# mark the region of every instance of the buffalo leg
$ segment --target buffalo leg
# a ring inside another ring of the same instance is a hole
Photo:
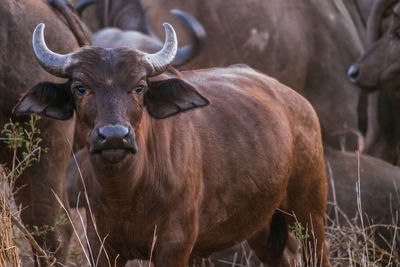
[[[109,239],[111,237],[105,237],[100,233],[96,232],[98,228],[94,227],[93,221],[91,219],[90,211],[86,207],[87,227],[87,233],[89,244],[87,244],[88,251],[91,262],[91,266],[103,267],[107,267],[111,266],[116,267],[123,267],[127,263],[127,259],[118,254],[119,253],[115,250],[119,248],[110,244]],[[102,240],[99,239],[102,238]]]
[[[180,216],[177,214],[172,214],[169,221],[165,222],[157,228],[157,237],[154,249],[153,256],[155,267],[165,266],[168,267],[186,267],[188,264],[190,255],[197,236],[197,216],[190,217]],[[177,223],[175,218],[182,218]],[[191,214],[189,211],[187,214]]]
[[[289,233],[287,242],[282,254],[278,257],[269,250],[269,246],[267,245],[267,241],[269,236],[267,227],[248,240],[250,247],[254,250],[257,257],[267,266],[297,266],[300,261],[298,250],[298,243],[296,237],[291,233]]]
[[[301,232],[304,235],[305,231],[311,236],[304,240],[307,246],[303,250],[303,257],[306,262],[311,259],[315,259],[318,261],[317,265],[320,266],[322,261],[322,266],[330,266],[328,255],[328,249],[325,242],[324,222],[326,194],[326,184],[319,182],[312,183],[313,178],[309,178],[310,184],[306,183],[310,187],[297,187],[298,192],[303,192],[297,198],[289,199],[285,208],[289,212],[293,212],[294,216],[286,216],[287,219],[290,226],[293,226],[297,221],[306,230]],[[308,259],[305,258],[311,251],[312,255],[308,255]],[[309,243],[312,247],[307,247]]]
[[[269,225],[258,232],[252,237],[248,241],[249,244],[254,251],[261,262],[268,266],[295,266],[297,247],[297,242],[293,235],[288,235],[288,229],[284,215],[278,211],[273,216]]]

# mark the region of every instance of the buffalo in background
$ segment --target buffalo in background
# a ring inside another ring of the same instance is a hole
[[[23,93],[30,87],[42,80],[46,80],[54,82],[62,82],[63,80],[50,75],[41,68],[34,56],[32,48],[32,32],[38,23],[44,22],[49,25],[47,38],[50,47],[61,54],[78,48],[78,44],[86,41],[79,38],[86,36],[83,32],[79,32],[79,21],[71,17],[69,22],[75,22],[71,29],[78,30],[73,32],[70,28],[71,24],[67,25],[62,14],[43,1],[19,0],[0,0],[0,125],[3,126],[11,118],[22,125],[29,120],[28,116],[16,117],[12,112],[13,108]],[[41,246],[55,255],[57,263],[65,264],[68,256],[68,246],[72,230],[71,224],[55,226],[63,212],[53,193],[57,194],[63,202],[67,205],[67,198],[65,180],[65,174],[71,150],[71,146],[69,142],[73,142],[74,119],[63,121],[41,118],[36,125],[41,131],[40,137],[43,141],[39,144],[48,152],[42,152],[40,161],[24,171],[22,175],[16,180],[15,200],[17,205],[21,205],[21,219],[33,232],[33,227],[40,229],[44,227],[55,227],[53,231],[48,231],[35,237]],[[6,147],[5,143],[0,142],[0,163],[5,163],[8,168],[12,167],[13,152]],[[40,258],[38,263],[44,266],[44,262]],[[61,6],[56,1],[55,5]]]
[[[100,16],[92,14],[89,17],[88,24],[92,25],[94,31],[91,35],[92,45],[110,48],[114,48],[124,46],[128,46],[138,50],[153,53],[160,50],[163,44],[153,32],[143,7],[141,1],[137,0],[128,0],[110,1],[108,8],[104,9],[104,1],[98,0],[84,0],[76,3],[76,8],[79,14],[82,14],[87,7],[95,4],[95,9],[97,13],[104,14],[104,16]],[[204,45],[205,37],[205,30],[199,22],[188,14],[179,10],[173,10],[171,12],[184,23],[186,32],[190,37],[190,43],[183,47],[179,48],[173,64],[176,67],[186,64],[190,60],[198,55]]]
[[[316,110],[321,124],[324,144],[337,149],[344,148],[351,151],[357,150],[359,138],[357,112],[357,104],[359,97],[359,90],[348,81],[346,74],[347,67],[363,52],[362,43],[350,15],[342,1],[296,0],[264,1],[249,1],[245,4],[241,1],[208,0],[204,1],[153,0],[144,2],[150,22],[154,29],[164,21],[175,21],[161,10],[177,7],[195,16],[206,30],[207,34],[204,51],[184,68],[199,68],[213,66],[224,66],[240,62],[247,64],[273,77],[294,89],[307,98]]]
[[[369,98],[368,109],[368,123],[365,146],[362,152],[383,159],[391,163],[396,163],[398,160],[398,148],[400,144],[400,107],[400,90],[399,92],[400,81],[399,77],[400,73],[399,55],[400,51],[400,33],[399,29],[400,23],[400,1],[378,0],[371,9],[371,14],[368,21],[367,28],[367,38],[366,50],[349,69],[348,74],[352,82],[363,89],[366,92],[370,93],[379,90],[380,92],[372,93]]]

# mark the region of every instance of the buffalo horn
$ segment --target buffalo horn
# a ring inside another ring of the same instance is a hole
[[[378,39],[379,39],[381,34],[380,30],[382,21],[386,10],[390,7],[393,2],[392,0],[377,0],[374,4],[371,10],[371,13],[368,19],[367,26],[367,39],[370,44],[374,42]]]
[[[205,41],[206,33],[202,25],[194,18],[188,14],[180,10],[175,9],[170,12],[182,20],[186,25],[189,31],[190,39],[191,37],[192,43],[178,49],[177,54],[172,65],[175,67],[177,67],[185,64],[192,59],[197,56],[203,47]]]
[[[164,72],[172,63],[176,55],[178,46],[177,39],[175,32],[172,26],[168,23],[164,23],[163,25],[166,33],[166,37],[164,45],[162,49],[154,54],[150,54],[144,53],[146,58],[152,67],[152,69],[148,76],[156,76]]]
[[[48,72],[56,76],[65,78],[67,75],[66,71],[65,71],[68,66],[70,62],[70,58],[71,54],[63,55],[52,52],[47,46],[44,39],[44,30],[45,24],[41,22],[35,29],[33,35],[33,47],[35,55],[40,65]]]
[[[400,2],[396,4],[393,9],[393,12],[397,17],[400,16]]]

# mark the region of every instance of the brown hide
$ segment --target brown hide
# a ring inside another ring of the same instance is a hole
[[[398,114],[398,103],[400,100],[399,92],[395,92],[400,85],[398,77],[400,73],[400,66],[396,57],[400,50],[399,39],[396,34],[400,25],[400,17],[394,13],[396,1],[379,0],[371,10],[371,14],[368,23],[367,31],[369,38],[366,50],[349,69],[349,74],[351,81],[367,92],[386,90],[385,92],[371,94],[369,97],[368,112],[368,125],[364,149],[363,153],[383,159],[391,163],[396,163],[397,159],[397,149],[400,143],[400,120]]]
[[[165,21],[174,22],[174,18],[162,12],[171,8],[179,8],[193,15],[204,27],[207,33],[207,40],[204,50],[200,56],[187,66],[188,69],[193,68],[215,66],[224,66],[240,62],[245,63],[263,72],[276,78],[297,91],[308,99],[316,110],[320,120],[324,143],[336,148],[343,142],[346,149],[352,150],[356,149],[356,139],[352,132],[358,130],[356,108],[359,94],[356,88],[347,80],[346,73],[347,67],[362,53],[362,46],[353,23],[342,1],[296,0],[276,0],[272,1],[254,0],[245,3],[241,0],[232,1],[218,0],[199,1],[191,0],[184,1],[158,0],[148,0],[143,3],[148,9],[149,20],[154,30],[159,30],[161,23]]]
[[[0,4],[0,120],[1,128],[11,118],[23,125],[27,117],[21,117],[15,118],[12,113],[12,109],[22,94],[35,84],[42,80],[55,81],[61,80],[45,72],[36,61],[32,48],[32,31],[39,22],[45,22],[48,26],[46,36],[50,48],[60,53],[65,53],[78,47],[73,34],[54,11],[43,1],[19,0],[21,1],[2,0]],[[42,227],[43,225],[54,226],[63,211],[53,195],[52,190],[67,204],[67,198],[65,188],[65,172],[70,154],[70,146],[67,141],[73,142],[73,120],[64,122],[43,118],[38,121],[38,126],[41,130],[40,136],[43,140],[40,145],[49,151],[46,153],[42,153],[40,162],[27,169],[17,181],[17,187],[25,186],[15,196],[17,204],[22,206],[22,219],[25,225]],[[50,231],[43,236],[37,238],[40,244],[50,251],[55,252],[58,262],[65,264],[67,259],[68,244],[71,233],[71,225],[65,225],[61,227],[55,227],[55,231]],[[0,146],[0,163],[8,163],[7,167],[11,167],[12,153],[1,141]]]
[[[101,239],[107,237],[104,244],[109,259],[101,252],[99,266],[108,266],[108,259],[121,267],[131,258],[150,258],[154,233],[157,237],[152,256],[155,266],[186,266],[190,254],[203,257],[246,239],[262,262],[275,266],[282,264],[281,254],[286,242],[287,230],[285,221],[292,225],[293,217],[284,217],[277,209],[294,212],[301,224],[311,229],[310,215],[313,223],[313,236],[318,241],[314,246],[322,265],[329,266],[323,228],[327,189],[319,124],[315,113],[310,104],[297,93],[273,79],[242,65],[220,68],[183,72],[171,71],[153,78],[147,78],[150,68],[144,54],[124,48],[113,49],[85,48],[73,54],[65,71],[71,78],[67,84],[53,86],[67,93],[72,88],[73,94],[62,99],[73,101],[76,111],[79,133],[85,145],[82,156],[81,165],[89,197],[89,204],[94,216]],[[16,108],[17,112],[32,112],[29,107],[39,99],[44,100],[37,92],[52,85],[47,83],[37,85],[24,97]],[[124,140],[133,135],[135,148],[126,153],[125,144],[103,141],[111,128],[115,130],[126,129]],[[87,233],[96,260],[101,245],[93,225],[89,221]],[[109,144],[101,149],[102,144]]]

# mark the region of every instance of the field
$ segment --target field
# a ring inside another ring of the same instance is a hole
[[[393,225],[371,225],[367,222],[357,223],[353,223],[357,218],[352,219],[348,217],[344,224],[340,222],[338,218],[327,218],[326,229],[326,235],[330,248],[330,259],[333,266],[400,266],[400,260],[398,248],[395,248],[396,243],[400,245],[399,230],[399,223],[394,222]],[[0,258],[3,266],[5,262],[9,262],[10,266],[33,266],[33,257],[28,241],[12,221],[13,229],[10,228],[10,217],[3,208],[2,212],[1,227],[3,240]],[[89,266],[83,247],[86,251],[84,227],[83,226],[86,222],[86,215],[84,209],[72,209],[70,213],[71,222],[76,230],[73,236],[70,247],[70,253],[69,266]],[[243,243],[230,250],[221,253],[217,253],[210,259],[203,259],[203,265],[199,264],[199,266],[207,266],[211,261],[216,266],[259,266],[260,264],[257,259],[247,245]],[[393,230],[393,240],[386,240],[387,245],[382,248],[378,246],[375,240],[375,232],[382,227],[387,227]],[[297,237],[300,248],[303,243],[308,241],[303,238],[306,234],[301,231],[294,231]],[[149,266],[148,261],[132,261],[126,266]],[[335,207],[339,217],[341,212],[340,207]],[[4,185],[4,174],[3,177],[3,191],[8,190]],[[305,266],[304,262],[299,262],[297,266]],[[334,205],[332,202],[327,205]],[[393,217],[397,219],[397,214]],[[8,240],[4,239],[9,236]]]

